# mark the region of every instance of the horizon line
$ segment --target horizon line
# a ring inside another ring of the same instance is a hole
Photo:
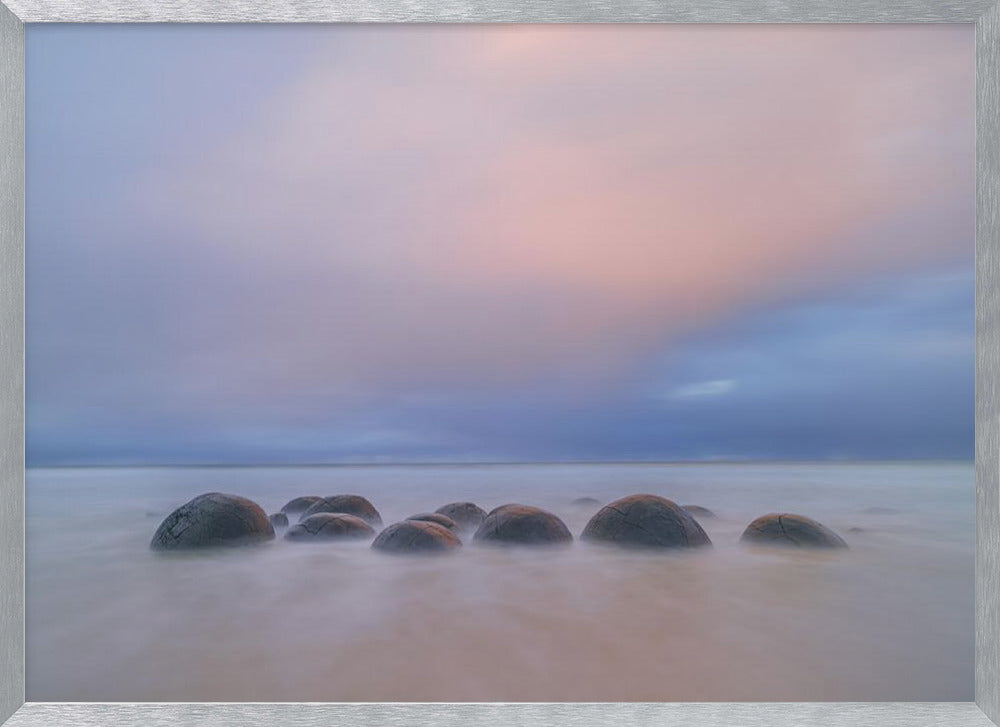
[[[631,465],[729,465],[752,464],[893,464],[916,463],[974,463],[976,458],[899,458],[885,459],[869,458],[847,459],[780,459],[772,458],[750,459],[690,459],[656,460],[501,460],[463,461],[414,461],[380,462],[375,461],[284,463],[277,462],[245,463],[212,462],[196,463],[143,463],[125,464],[121,463],[59,464],[25,464],[25,469],[145,469],[184,468],[200,469],[211,468],[321,468],[348,467],[441,467],[486,466],[537,466],[586,465],[596,466]]]

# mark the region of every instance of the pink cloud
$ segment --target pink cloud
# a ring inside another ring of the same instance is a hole
[[[331,36],[331,50],[241,128],[207,141],[202,163],[153,174],[136,196],[156,219],[182,222],[227,279],[227,297],[181,313],[176,324],[199,331],[198,367],[208,359],[225,367],[236,390],[274,392],[313,387],[346,392],[454,383],[483,386],[522,382],[556,371],[597,380],[615,375],[639,354],[686,331],[762,303],[873,271],[965,256],[972,240],[950,235],[963,215],[973,214],[973,32],[967,27],[583,27],[493,27],[349,28]],[[907,215],[938,222],[903,238],[872,233]],[[350,32],[366,42],[336,44]]]

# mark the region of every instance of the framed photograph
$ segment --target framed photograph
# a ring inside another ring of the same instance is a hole
[[[994,0],[932,4],[687,2],[670,6],[505,2],[487,8],[436,0],[426,4],[4,2],[0,15],[0,716],[4,725],[333,724],[991,725],[1000,723],[1000,342],[1000,12]]]

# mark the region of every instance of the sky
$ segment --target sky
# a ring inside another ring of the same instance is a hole
[[[972,459],[974,440],[974,33],[972,26],[31,26],[27,30],[27,456],[29,465],[478,461]]]

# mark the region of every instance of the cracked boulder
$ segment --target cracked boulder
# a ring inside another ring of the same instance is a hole
[[[692,515],[672,501],[655,495],[645,494],[636,494],[615,501],[605,506],[592,517],[581,535],[581,539],[629,547],[646,548],[687,548],[712,545],[710,539]]]
[[[481,508],[471,502],[457,502],[451,503],[438,508],[435,512],[451,519],[457,524],[460,530],[465,531],[475,531],[482,523],[486,516],[486,512]]]
[[[742,542],[764,545],[818,548],[846,548],[847,544],[841,537],[821,523],[804,516],[785,513],[773,513],[759,517],[748,525],[741,538]]]
[[[490,512],[474,534],[474,541],[485,544],[514,545],[552,545],[572,542],[573,538],[563,521],[555,515],[540,508],[518,504],[507,504],[499,507]]]
[[[161,524],[153,536],[150,547],[155,550],[175,550],[252,544],[274,539],[275,533],[267,515],[261,507],[249,499],[233,495],[220,493],[206,493],[195,498],[173,511]]]
[[[298,516],[305,512],[311,506],[322,499],[320,496],[300,496],[292,499],[281,508],[281,512],[291,516]]]
[[[372,542],[372,549],[393,554],[405,554],[414,553],[425,554],[446,553],[461,547],[462,543],[452,531],[435,522],[416,520],[408,520],[387,526]]]
[[[374,536],[375,532],[371,525],[360,517],[341,513],[317,513],[307,517],[293,526],[285,533],[284,538],[293,541],[349,540],[368,539]]]
[[[407,520],[414,521],[422,521],[435,523],[442,526],[455,533],[459,532],[459,527],[455,520],[447,516],[440,513],[421,513],[407,518]]]
[[[382,520],[379,513],[372,503],[360,495],[345,494],[321,498],[314,503],[300,515],[300,522],[309,516],[320,513],[339,513],[357,516],[373,526],[381,526]]]

